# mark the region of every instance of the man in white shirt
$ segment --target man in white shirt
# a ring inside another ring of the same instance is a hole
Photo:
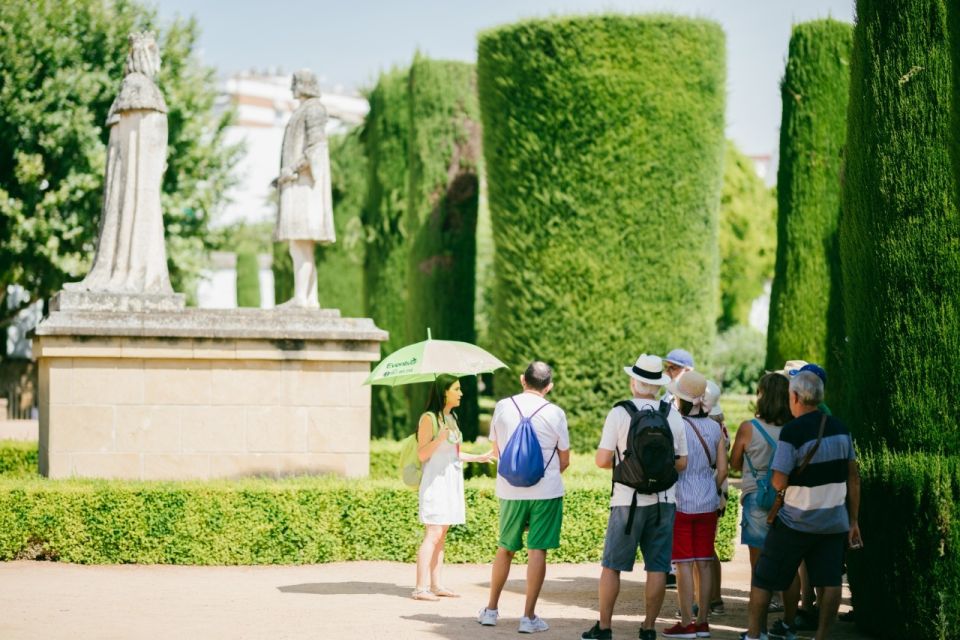
[[[610,640],[612,613],[620,588],[620,572],[633,570],[637,548],[641,549],[647,574],[645,590],[645,618],[639,634],[640,640],[656,640],[655,622],[664,601],[667,573],[670,569],[675,507],[675,491],[673,487],[655,494],[642,494],[625,485],[614,483],[599,585],[600,621],[580,636],[584,640]],[[657,398],[659,391],[672,379],[663,371],[663,361],[658,356],[642,354],[633,367],[625,367],[624,371],[629,376],[633,403],[640,410],[651,408],[655,411],[661,410]],[[627,446],[631,417],[624,407],[615,406],[607,415],[595,460],[598,468],[613,468],[615,454],[619,465]],[[675,468],[679,472],[687,467],[687,442],[683,422],[675,407],[669,405],[667,419],[674,447]],[[629,533],[625,533],[634,497],[636,505]]]
[[[534,611],[545,576],[547,550],[559,547],[564,489],[561,474],[569,465],[570,453],[568,426],[564,410],[544,399],[553,387],[551,368],[544,362],[534,361],[519,378],[524,393],[499,401],[496,405],[490,425],[490,439],[493,444],[493,456],[498,458],[524,416],[530,418],[546,464],[543,477],[537,484],[527,487],[514,486],[498,473],[495,490],[500,503],[500,537],[492,571],[489,604],[478,614],[478,623],[490,627],[497,623],[499,598],[508,577],[514,553],[523,547],[522,537],[525,529],[529,528],[527,539],[528,558],[526,604],[519,628],[520,633],[546,631],[549,627]]]

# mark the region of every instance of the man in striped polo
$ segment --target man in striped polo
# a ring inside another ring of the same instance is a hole
[[[759,639],[761,614],[766,611],[772,592],[786,590],[794,579],[801,561],[805,561],[813,586],[822,588],[819,623],[816,639],[823,640],[837,613],[840,601],[844,554],[848,543],[851,549],[862,547],[858,521],[860,494],[859,470],[850,433],[841,421],[818,410],[823,398],[823,382],[814,372],[802,371],[791,378],[789,386],[790,409],[795,419],[783,427],[773,463],[773,486],[783,494],[783,504],[768,534],[753,576],[749,607],[749,625],[746,635],[747,640]],[[781,623],[784,638],[796,637],[792,629]]]

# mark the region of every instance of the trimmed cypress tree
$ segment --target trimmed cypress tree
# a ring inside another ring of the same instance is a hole
[[[407,227],[411,243],[408,266],[407,340],[410,344],[425,339],[429,327],[434,338],[475,343],[476,230],[479,186],[480,132],[474,65],[468,63],[432,60],[416,55],[409,74],[410,106],[410,179]],[[464,396],[458,412],[464,437],[471,440],[477,436],[477,381],[475,375],[461,379]],[[409,415],[418,416],[425,405],[428,385],[409,386]]]
[[[364,315],[363,285],[364,235],[361,218],[366,194],[367,167],[359,129],[354,129],[347,133],[331,137],[329,141],[330,149],[332,196],[336,237],[336,244],[316,247],[316,257],[318,276],[319,302],[322,307],[339,309],[342,316],[355,317]]]
[[[256,252],[248,249],[237,251],[236,258],[236,294],[238,307],[251,307],[258,308],[260,304],[259,275],[259,267]]]
[[[718,217],[724,148],[725,47],[723,30],[713,21],[658,15],[633,16],[603,15],[526,21],[481,33],[478,50],[478,81],[491,214],[496,248],[493,328],[496,353],[512,368],[497,386],[498,394],[516,390],[516,377],[534,357],[553,364],[557,382],[553,397],[568,412],[576,445],[595,447],[595,435],[611,402],[628,392],[623,369],[642,352],[659,353],[681,345],[703,359],[714,339],[718,297]]]
[[[767,342],[767,369],[780,368],[786,360],[799,358],[820,364],[828,369],[831,386],[840,381],[838,350],[842,349],[843,325],[839,301],[840,268],[837,237],[837,228],[841,205],[841,171],[845,141],[853,26],[830,18],[795,25],[791,36],[785,75],[781,85],[782,121],[780,132],[780,158],[777,183],[778,213],[776,265],[771,297]]]
[[[757,175],[753,162],[739,151],[733,142],[728,141],[725,156],[723,185],[721,199],[719,237],[721,261],[720,272],[721,303],[718,327],[723,330],[735,325],[748,325],[752,302],[762,294],[765,281],[773,274],[776,239],[775,221],[776,201],[772,192]]]
[[[951,54],[947,28],[947,0],[858,0],[853,51],[843,214],[840,222],[845,320],[849,338],[843,414],[854,430],[860,445],[884,445],[895,451],[916,450],[954,455],[960,452],[960,399],[954,387],[960,378],[960,209],[951,158]]]
[[[406,328],[405,310],[407,294],[406,272],[409,248],[404,227],[404,217],[407,205],[409,118],[408,89],[408,71],[394,70],[381,75],[369,98],[370,109],[365,121],[363,137],[368,173],[366,202],[363,213],[363,225],[367,240],[364,262],[363,284],[365,312],[381,328],[389,332],[389,339],[381,345],[381,353],[385,356],[406,344]],[[403,437],[415,429],[408,416],[407,400],[403,390],[379,385],[372,388],[371,433],[374,437]]]

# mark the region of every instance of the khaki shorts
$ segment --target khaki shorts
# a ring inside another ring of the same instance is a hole
[[[562,521],[562,497],[552,499],[536,500],[510,500],[500,499],[499,527],[500,531],[499,545],[509,551],[515,552],[523,548],[523,532],[528,529],[526,548],[544,550],[558,548]]]

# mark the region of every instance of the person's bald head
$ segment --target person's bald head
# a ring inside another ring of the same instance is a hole
[[[552,368],[544,362],[540,361],[533,361],[529,365],[521,377],[521,383],[523,387],[541,393],[547,392],[552,385]]]

